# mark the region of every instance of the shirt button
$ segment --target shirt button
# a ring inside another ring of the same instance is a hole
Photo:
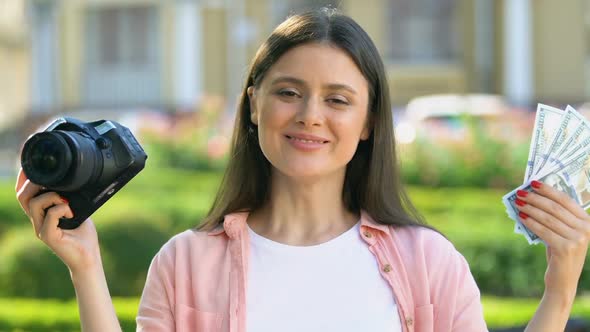
[[[390,272],[392,269],[390,264],[386,264],[383,268],[383,271],[386,272]]]
[[[364,234],[365,237],[370,238],[372,237],[371,233],[367,231],[365,231]]]
[[[409,327],[410,326],[413,324],[413,319],[410,317],[406,319],[406,323]]]

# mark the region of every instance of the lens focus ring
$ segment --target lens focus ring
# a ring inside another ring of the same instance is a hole
[[[72,154],[70,148],[64,138],[55,133],[49,132],[42,132],[34,135],[25,143],[21,158],[21,163],[23,170],[27,176],[32,182],[43,186],[50,187],[62,180],[66,175],[72,161]]]

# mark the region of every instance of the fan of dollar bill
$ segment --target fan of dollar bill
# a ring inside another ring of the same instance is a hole
[[[538,104],[523,185],[504,195],[502,199],[509,217],[515,221],[514,233],[523,234],[530,244],[536,244],[543,241],[522,223],[515,202],[518,190],[532,191],[530,183],[533,180],[538,180],[559,190],[566,193],[586,209],[590,206],[590,123],[570,105],[564,110],[545,105]]]

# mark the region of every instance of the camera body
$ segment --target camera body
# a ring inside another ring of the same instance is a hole
[[[52,122],[45,131],[34,134],[25,142],[21,156],[21,167],[29,180],[45,188],[43,192],[54,191],[67,200],[74,215],[72,219],[60,218],[59,227],[63,229],[75,229],[142,170],[145,166],[147,155],[129,129],[114,121],[102,120],[87,122],[68,117],[61,117]]]

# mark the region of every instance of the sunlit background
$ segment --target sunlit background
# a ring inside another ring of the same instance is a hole
[[[531,315],[543,289],[544,255],[542,246],[530,247],[522,237],[513,233],[513,224],[504,213],[501,195],[522,183],[536,106],[539,102],[562,108],[569,104],[585,115],[590,114],[590,14],[590,0],[343,0],[339,1],[303,0],[0,0],[0,215],[0,331],[79,331],[74,295],[66,267],[37,240],[14,198],[14,184],[22,142],[54,117],[65,115],[87,120],[113,119],[131,128],[149,154],[146,170],[95,214],[109,283],[125,330],[134,330],[133,321],[150,258],[171,235],[196,225],[208,211],[225,165],[238,96],[244,84],[248,64],[259,46],[276,25],[292,13],[324,6],[336,7],[359,22],[376,43],[386,65],[403,174],[413,200],[429,222],[443,231],[468,260],[483,295],[489,328],[523,325]],[[585,294],[590,288],[590,272],[584,271],[573,316],[590,319],[590,301]]]

